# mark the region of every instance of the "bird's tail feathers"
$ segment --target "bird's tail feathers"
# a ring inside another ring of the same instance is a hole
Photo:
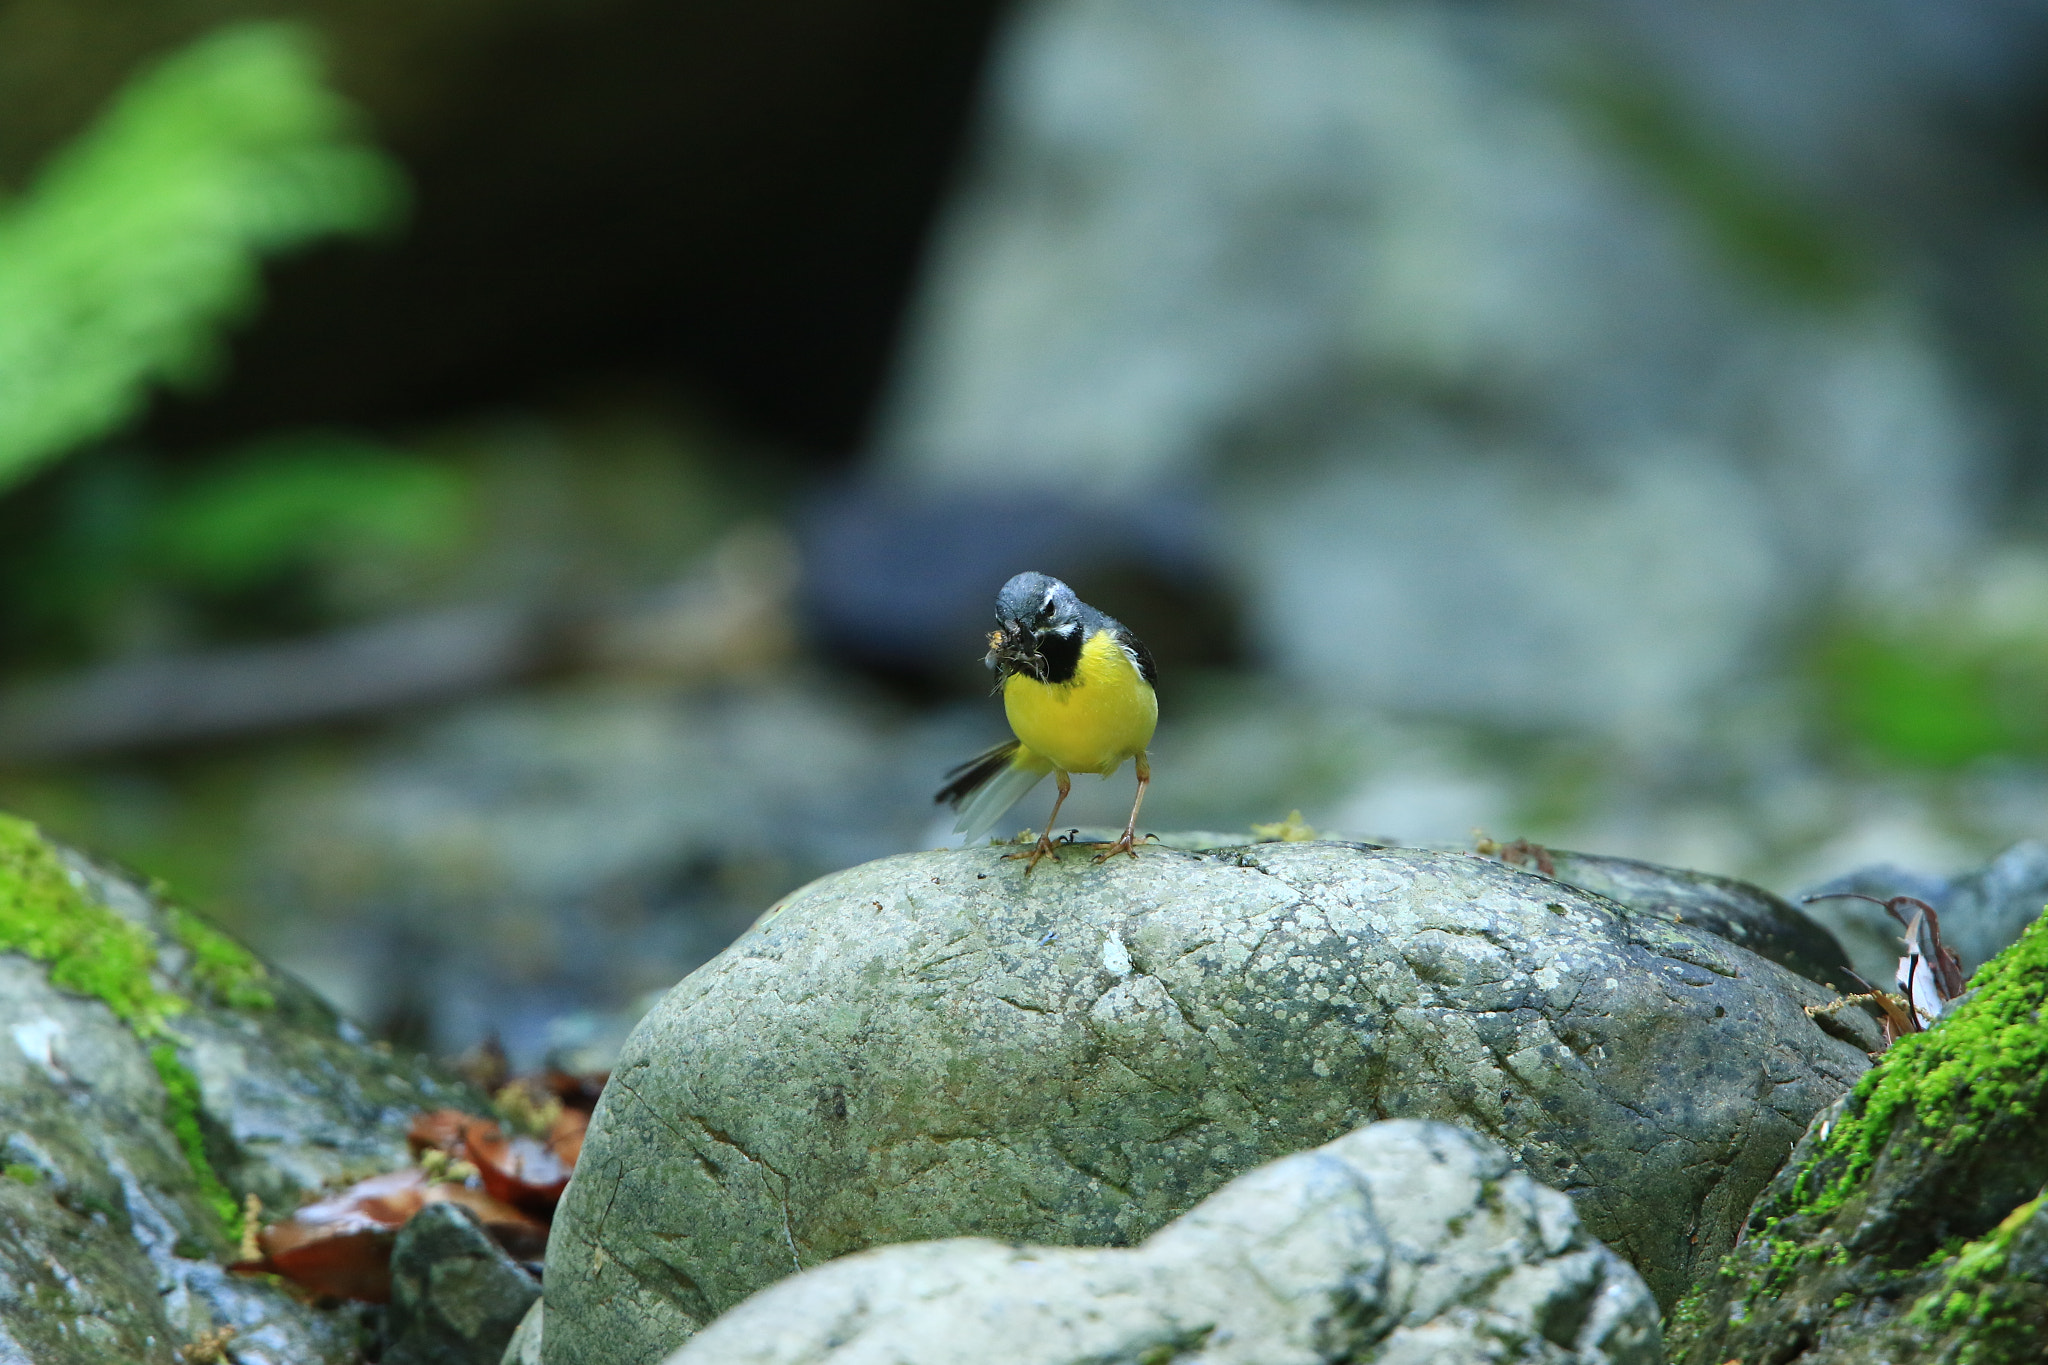
[[[1012,739],[998,744],[948,771],[946,775],[947,783],[934,796],[935,803],[949,803],[957,810],[974,792],[1007,765],[1022,746],[1019,741]]]
[[[971,846],[984,838],[1008,809],[1029,792],[1050,772],[1053,766],[1012,739],[961,765],[948,775],[952,780],[938,793],[937,800],[950,802],[961,812],[954,831],[965,836],[965,843]]]

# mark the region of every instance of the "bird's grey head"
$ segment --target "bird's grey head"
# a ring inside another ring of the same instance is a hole
[[[1001,675],[1018,672],[1046,681],[1061,681],[1071,676],[1082,641],[1082,603],[1065,583],[1042,573],[1025,571],[1011,578],[1001,589],[997,602],[998,630],[991,635],[987,663]]]
[[[999,592],[996,612],[999,624],[1008,629],[1026,631],[1035,635],[1051,632],[1069,633],[1079,628],[1081,603],[1071,589],[1061,581],[1039,572],[1028,571],[1012,577]]]

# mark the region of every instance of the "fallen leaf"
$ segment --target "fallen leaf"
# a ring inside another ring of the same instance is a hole
[[[544,1251],[548,1225],[484,1191],[456,1183],[432,1181],[416,1167],[364,1179],[338,1194],[306,1206],[257,1235],[261,1259],[238,1262],[228,1268],[241,1274],[276,1273],[320,1295],[371,1302],[389,1301],[389,1257],[399,1229],[425,1205],[438,1202],[458,1203],[474,1212],[483,1228],[516,1259],[532,1259]]]
[[[309,1204],[256,1235],[261,1258],[237,1263],[229,1268],[238,1273],[276,1273],[316,1293],[341,1298],[383,1303],[389,1299],[389,1257],[397,1229],[424,1205],[428,1181],[422,1172],[412,1168],[365,1179],[332,1197]]]
[[[609,1077],[609,1072],[577,1074],[550,1067],[541,1077],[541,1083],[562,1101],[566,1107],[587,1112],[594,1108]]]
[[[589,1110],[568,1108],[556,1119],[546,1139],[547,1143],[561,1162],[573,1171],[578,1160],[591,1117]]]
[[[460,1110],[445,1108],[421,1113],[415,1117],[408,1131],[408,1144],[415,1157],[428,1150],[436,1150],[458,1156],[463,1128],[476,1117]]]
[[[525,1211],[550,1216],[567,1184],[574,1160],[565,1162],[549,1142],[525,1134],[507,1138],[498,1124],[487,1120],[472,1120],[463,1131],[463,1148],[467,1157],[476,1167],[485,1190],[493,1196]],[[581,1134],[576,1135],[575,1146],[580,1152]],[[563,1110],[561,1119],[571,1111]]]

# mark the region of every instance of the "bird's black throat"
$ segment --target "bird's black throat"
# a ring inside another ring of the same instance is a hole
[[[1021,674],[1043,683],[1055,685],[1071,682],[1076,675],[1084,640],[1079,629],[1063,634],[1050,631],[1035,633],[1009,628],[999,632],[993,641],[989,661],[998,673],[998,686],[1012,674]]]

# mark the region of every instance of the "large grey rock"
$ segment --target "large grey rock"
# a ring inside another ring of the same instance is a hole
[[[387,1328],[390,1344],[382,1359],[385,1365],[497,1365],[540,1292],[540,1284],[491,1239],[468,1209],[451,1203],[429,1205],[405,1224],[393,1247],[391,1308]]]
[[[731,1306],[792,1270],[881,1243],[970,1234],[1064,1245],[1128,1245],[1153,1232],[1239,1172],[1380,1118],[1429,1116],[1495,1135],[1528,1173],[1573,1195],[1588,1227],[1671,1299],[1728,1247],[1744,1213],[1808,1120],[1866,1069],[1865,1047],[1824,1033],[1799,1007],[1830,998],[1821,988],[1692,926],[1672,924],[1493,861],[1455,854],[1307,842],[1201,852],[1156,848],[1098,867],[1073,854],[1031,876],[992,848],[905,855],[842,872],[794,893],[647,1015],[622,1054],[552,1232],[546,1300],[549,1365],[643,1365]]]
[[[820,1365],[888,1361],[895,1365],[1071,1365],[1169,1359],[1189,1365],[1321,1365],[1325,1362],[1517,1361],[1562,1365],[1661,1365],[1655,1300],[1632,1269],[1584,1233],[1569,1199],[1515,1171],[1499,1146],[1446,1124],[1401,1120],[1373,1125],[1241,1176],[1131,1250],[1070,1250],[961,1239],[874,1250],[784,1280],[723,1316],[672,1356],[667,1365]]]
[[[0,1201],[0,1360],[52,1365],[175,1365],[179,1350],[230,1331],[231,1358],[242,1365],[343,1365],[361,1357],[354,1315],[319,1311],[270,1281],[228,1275],[235,1248],[222,1214],[253,1192],[274,1212],[321,1185],[404,1163],[405,1126],[416,1109],[457,1102],[463,1092],[416,1060],[371,1047],[302,987],[276,972],[256,977],[246,956],[130,883],[37,839],[30,826],[0,816],[0,931],[12,935],[48,912],[53,889],[65,917],[93,916],[110,929],[93,951],[71,958],[65,980],[108,993],[82,994],[53,984],[51,966],[18,953],[0,952]],[[119,959],[124,927],[140,930],[144,954],[133,978],[100,969]],[[117,1014],[109,999],[135,1002],[138,990],[184,1004],[182,1012]]]

